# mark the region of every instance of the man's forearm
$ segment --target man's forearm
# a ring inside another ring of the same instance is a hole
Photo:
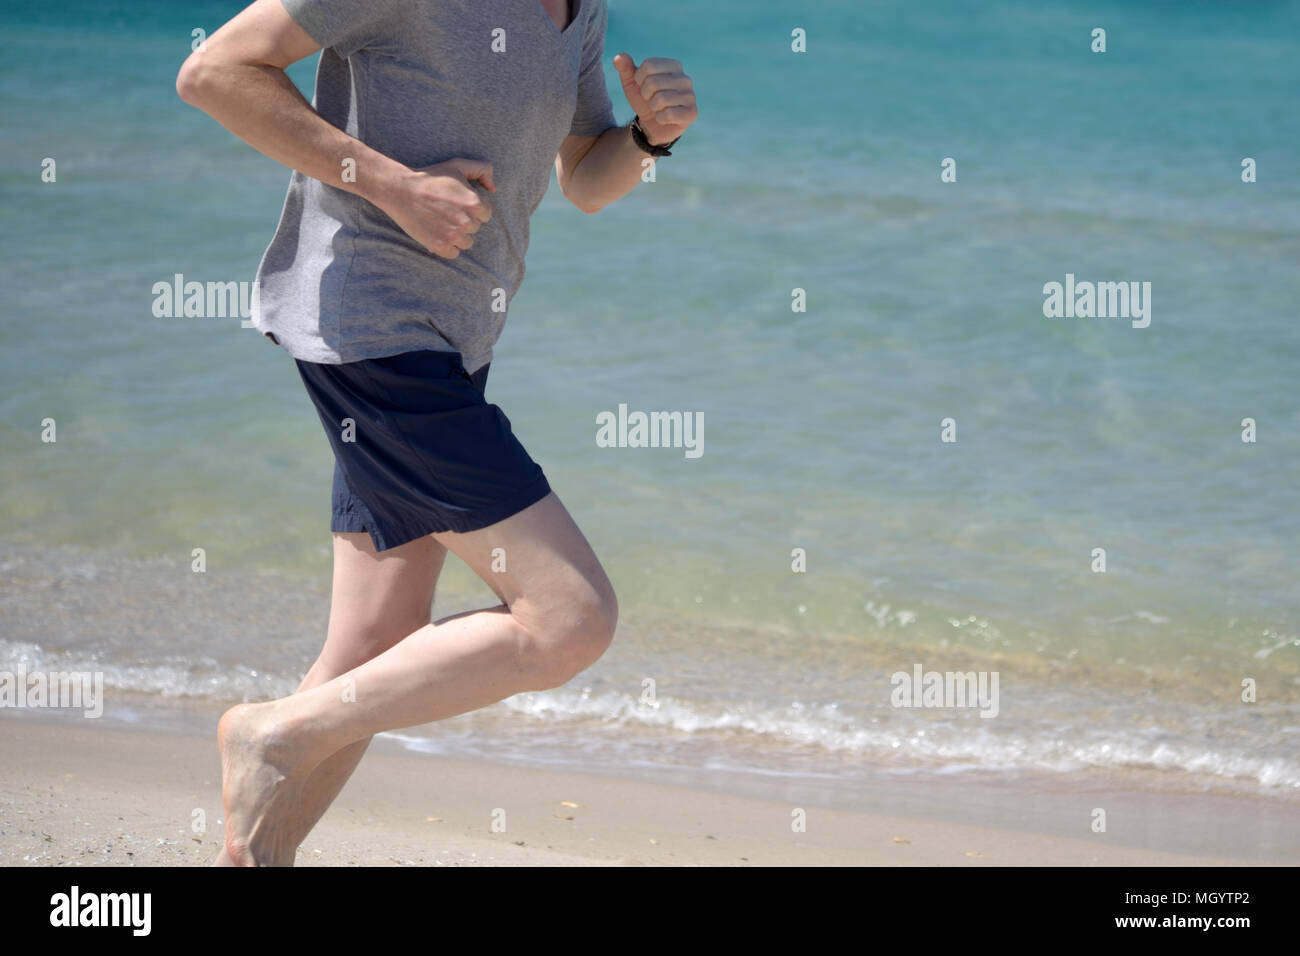
[[[372,149],[325,120],[310,105],[287,75],[277,67],[204,60],[205,53],[198,53],[187,62],[177,81],[178,92],[185,101],[202,110],[238,137],[266,155],[310,177],[365,198],[378,205],[393,194],[399,182],[412,170]],[[354,175],[344,177],[349,168]]]
[[[565,194],[578,206],[588,212],[595,212],[625,195],[639,182],[647,165],[655,162],[655,158],[639,148],[634,142],[628,126],[609,128],[600,135],[575,167]]]

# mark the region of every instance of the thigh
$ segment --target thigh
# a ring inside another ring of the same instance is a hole
[[[436,585],[448,550],[430,535],[378,553],[368,533],[334,533],[333,540],[334,563],[330,616],[326,642],[308,680],[329,679],[378,655],[428,623]]]
[[[607,606],[614,602],[613,586],[587,540],[555,493],[550,491],[544,498],[503,520],[482,529],[465,533],[447,532],[435,534],[435,538],[473,569],[495,592],[522,624],[563,609],[569,604],[594,600]]]

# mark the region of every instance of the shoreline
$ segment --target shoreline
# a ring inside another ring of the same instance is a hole
[[[960,821],[937,799],[929,806],[904,792],[874,794],[864,809],[835,808],[589,772],[517,766],[407,753],[397,743],[381,740],[374,744],[351,782],[299,852],[297,865],[560,865],[922,865],[1145,866],[1286,865],[1300,862],[1300,846],[1280,831],[1270,841],[1258,801],[1209,795],[1157,795],[1152,807],[1130,794],[1081,794],[1004,791],[977,799],[1024,816],[1026,827]],[[222,838],[219,763],[214,740],[194,735],[0,717],[0,865],[208,865]],[[1075,837],[1034,830],[1035,801],[1043,796],[1101,803],[1115,822],[1156,814],[1165,819],[1221,834],[1196,853],[1120,844],[1122,827],[1112,824],[1110,833],[1091,834],[1084,818]],[[1246,835],[1261,838],[1272,853],[1251,852]],[[805,811],[806,831],[793,832],[795,810]],[[506,832],[493,832],[493,823],[503,812]],[[931,781],[922,792],[939,792],[945,785]],[[882,810],[896,796],[900,812]],[[192,832],[197,819],[205,823],[204,833]]]
[[[430,733],[432,752],[503,763],[519,760],[530,766],[730,768],[746,787],[755,770],[773,780],[790,773],[852,791],[882,787],[882,774],[906,788],[908,780],[952,773],[966,781],[1021,775],[1046,779],[1107,777],[1122,788],[1241,793],[1254,789],[1300,805],[1300,740],[1294,734],[1289,654],[1252,658],[1266,701],[1248,706],[1233,697],[1233,681],[1194,686],[1138,666],[1057,668],[1026,650],[993,650],[954,633],[952,647],[938,647],[932,634],[818,631],[812,637],[779,625],[752,626],[716,607],[682,614],[667,608],[640,608],[625,612],[613,648],[580,679],[552,692],[524,696],[454,719]],[[104,719],[125,719],[128,726],[208,733],[216,718],[195,723],[187,713],[291,694],[318,653],[328,619],[329,589],[324,577],[309,582],[227,565],[200,575],[170,561],[129,559],[96,549],[0,546],[0,667],[101,675],[110,692]],[[888,676],[909,659],[950,670],[1000,673],[1004,710],[996,721],[967,721],[955,710],[892,707]],[[433,616],[438,618],[484,603],[442,583]],[[654,677],[660,697],[650,708],[642,698],[645,678]]]

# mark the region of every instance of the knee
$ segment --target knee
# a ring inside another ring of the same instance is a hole
[[[607,580],[595,581],[585,580],[557,595],[551,607],[528,632],[525,669],[529,671],[537,690],[550,689],[561,686],[596,662],[610,646],[616,629],[618,614],[617,600],[612,587]]]

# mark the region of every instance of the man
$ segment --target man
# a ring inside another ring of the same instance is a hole
[[[557,687],[596,661],[612,639],[618,611],[612,586],[591,548],[498,407],[483,398],[487,369],[509,302],[522,281],[529,219],[547,188],[552,162],[564,197],[591,214],[625,194],[698,116],[692,84],[675,60],[614,58],[634,119],[629,127],[616,127],[602,72],[606,0],[256,0],[188,57],[177,79],[178,94],[254,147],[295,170],[275,237],[261,262],[254,294],[254,325],[293,357],[336,454],[333,500],[334,576],[329,630],[322,652],[294,696],[233,707],[219,725],[227,840],[218,865],[292,865],[297,848],[343,786],[375,733],[451,717],[523,692]],[[501,605],[429,623],[434,586],[448,550],[467,562],[498,595]],[[320,49],[315,100],[309,105],[282,71]]]

